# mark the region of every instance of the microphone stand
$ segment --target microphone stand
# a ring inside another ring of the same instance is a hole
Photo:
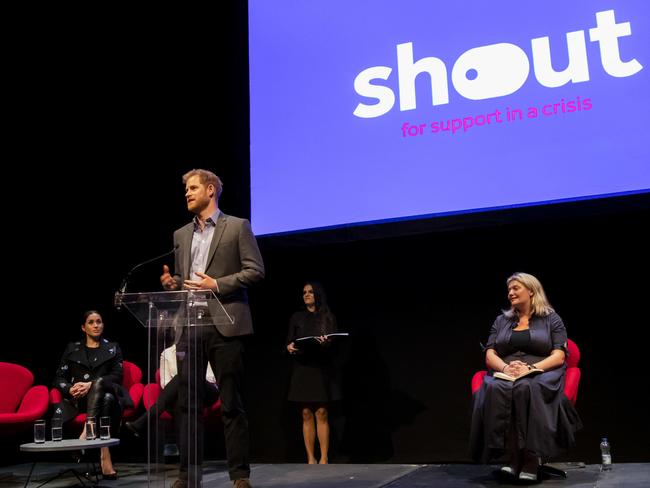
[[[123,296],[126,292],[127,286],[130,278],[133,272],[143,266],[151,263],[169,255],[174,253],[178,248],[180,244],[176,244],[172,250],[150,259],[140,263],[131,268],[125,276],[120,285],[114,296],[114,305],[118,311],[121,310]]]

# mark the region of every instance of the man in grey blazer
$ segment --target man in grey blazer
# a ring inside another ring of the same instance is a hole
[[[234,322],[230,324],[218,319],[217,309],[205,310],[213,317],[214,327],[188,327],[178,339],[177,349],[180,380],[179,396],[180,416],[180,446],[181,462],[180,477],[172,487],[200,486],[203,451],[202,405],[203,393],[201,389],[209,360],[219,386],[222,405],[226,451],[230,477],[236,488],[250,488],[249,443],[248,421],[242,400],[243,366],[242,356],[243,350],[242,336],[254,333],[247,293],[248,287],[264,278],[264,267],[261,255],[248,220],[226,215],[218,209],[218,199],[222,190],[222,182],[213,172],[197,168],[184,175],[185,193],[188,210],[194,214],[193,221],[174,232],[175,267],[173,276],[165,264],[160,280],[166,290],[188,289],[193,290],[210,289],[215,293]],[[189,344],[196,345],[195,357],[199,361],[183,361]],[[195,445],[189,457],[188,440]],[[199,419],[197,431],[190,419]]]

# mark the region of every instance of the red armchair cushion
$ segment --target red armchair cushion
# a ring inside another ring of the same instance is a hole
[[[567,397],[571,403],[575,405],[577,399],[578,389],[581,373],[580,369],[576,367],[571,367],[567,369],[565,380],[565,385],[564,392]]]
[[[566,363],[569,368],[578,366],[580,359],[580,351],[577,345],[570,339],[568,339],[567,342],[568,355],[566,359]]]
[[[45,386],[32,386],[33,380],[33,374],[25,367],[11,363],[0,362],[0,433],[4,435],[20,432],[31,426],[34,421],[44,416],[48,407],[48,392]]]
[[[144,388],[143,403],[146,410],[149,410],[151,407],[157,400],[162,390],[159,384],[147,384]],[[173,417],[166,411],[160,415],[160,419],[168,420]]]
[[[12,363],[0,362],[0,392],[3,392],[0,396],[0,414],[11,413],[15,413],[26,393],[32,385],[34,380],[33,374],[25,367]]]
[[[0,424],[15,423],[31,423],[36,420],[42,418],[46,412],[48,407],[48,394],[47,387],[41,385],[30,387],[23,398],[17,412],[13,413],[0,413]]]
[[[126,388],[133,403],[133,407],[124,408],[123,417],[127,419],[133,418],[139,407],[142,400],[144,386],[141,382],[143,374],[141,369],[133,363],[127,361],[123,361],[123,369],[124,373],[123,382],[123,386]]]
[[[477,371],[473,376],[471,382],[471,388],[472,394],[479,390],[480,389],[483,379],[487,373],[487,371],[483,370],[479,371]]]
[[[123,361],[123,385],[128,389],[135,384],[141,383],[142,377],[143,376],[142,371],[137,365],[128,361]]]

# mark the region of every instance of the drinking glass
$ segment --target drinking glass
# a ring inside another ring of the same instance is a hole
[[[100,439],[104,440],[106,439],[110,439],[110,417],[106,416],[104,416],[100,418]]]
[[[34,442],[39,444],[41,443],[45,443],[45,438],[46,424],[45,420],[37,420],[34,424]]]
[[[60,417],[56,417],[52,419],[51,424],[51,431],[52,441],[61,441],[62,439],[62,420]]]
[[[85,425],[86,425],[86,439],[88,440],[92,440],[96,439],[96,427],[95,418],[93,417],[87,417]]]

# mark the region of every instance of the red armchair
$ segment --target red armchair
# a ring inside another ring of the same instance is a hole
[[[43,417],[48,408],[48,388],[42,385],[33,386],[34,376],[27,368],[13,363],[0,362],[0,410],[0,434],[11,434],[31,427],[34,421]]]
[[[123,361],[124,376],[123,383],[124,387],[128,390],[130,396],[133,402],[133,407],[126,408],[123,413],[123,418],[128,420],[135,417],[143,398],[144,386],[141,381],[143,374],[141,369],[134,364],[127,361]]]
[[[127,420],[135,417],[135,415],[142,401],[144,386],[141,382],[142,378],[142,370],[136,365],[128,361],[123,361],[123,385],[129,393],[134,406],[123,410],[122,417]],[[49,399],[51,404],[59,403],[62,399],[61,393],[58,389],[54,388],[50,392]],[[81,413],[72,420],[72,423],[82,429],[86,418],[86,413]]]
[[[581,371],[578,366],[580,359],[580,351],[577,345],[572,340],[568,339],[567,343],[569,354],[566,360],[567,367],[565,379],[565,386],[564,390],[565,394],[574,406],[576,404],[579,384],[581,376]]]

